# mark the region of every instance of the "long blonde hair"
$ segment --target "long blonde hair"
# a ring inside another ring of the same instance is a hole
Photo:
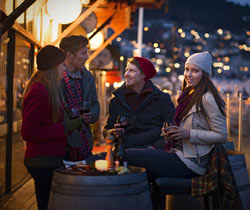
[[[34,82],[39,82],[44,85],[47,89],[49,95],[49,99],[52,112],[52,121],[54,122],[58,121],[61,115],[62,107],[62,102],[63,98],[61,92],[61,81],[59,77],[58,76],[58,66],[57,66],[50,69],[42,71],[37,70],[39,71],[34,72],[24,92],[24,96],[28,94],[31,88],[32,84],[36,83]]]

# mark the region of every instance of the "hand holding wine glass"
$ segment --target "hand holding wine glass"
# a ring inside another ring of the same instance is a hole
[[[128,117],[127,116],[123,116],[119,115],[117,119],[117,121],[120,125],[120,127],[125,129],[128,125]]]
[[[128,123],[128,118],[126,116],[118,115],[116,122],[114,125],[113,134],[116,137],[114,138],[119,138],[120,135],[125,132],[125,128],[127,127]]]
[[[168,138],[169,134],[168,132],[172,129],[174,129],[176,124],[173,122],[165,122],[164,121],[163,126],[161,130],[162,130],[161,136],[167,136]]]
[[[88,124],[91,122],[92,118],[91,108],[91,104],[90,101],[83,101],[83,105],[80,109],[80,113],[83,117],[84,122]]]

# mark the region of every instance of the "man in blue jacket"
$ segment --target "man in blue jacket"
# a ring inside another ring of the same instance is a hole
[[[162,127],[164,122],[170,122],[173,120],[175,109],[170,97],[169,94],[163,92],[156,87],[150,79],[157,73],[153,65],[148,59],[141,57],[133,57],[128,60],[126,70],[124,77],[126,82],[119,88],[113,92],[114,97],[110,100],[108,117],[103,133],[104,137],[111,133],[117,138],[119,137],[119,133],[122,131],[126,149],[135,148],[149,148],[162,149],[165,144],[164,138],[160,136]],[[128,125],[125,129],[117,120],[119,115],[128,117]]]

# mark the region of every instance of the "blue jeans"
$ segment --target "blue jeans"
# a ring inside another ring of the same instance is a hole
[[[48,205],[50,191],[53,174],[53,172],[55,168],[45,168],[31,167],[27,167],[28,171],[31,175],[34,180],[36,196],[38,208],[38,210],[46,210]]]
[[[188,168],[186,166],[179,158],[175,153],[170,153],[166,151],[162,150],[150,149],[128,149],[130,150],[126,150],[129,165],[131,165],[138,166],[146,168],[150,179],[156,177],[162,177],[183,178],[191,178],[199,175],[192,171]]]

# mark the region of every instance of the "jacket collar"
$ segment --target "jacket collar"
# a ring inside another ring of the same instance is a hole
[[[131,109],[129,105],[127,104],[125,95],[127,87],[126,89],[126,84],[124,81],[124,83],[121,87],[111,93],[118,99],[118,100],[122,102],[121,104],[126,107],[126,108]],[[160,94],[161,92],[158,87],[155,86],[151,80],[148,80],[148,85],[149,85],[148,87],[152,88],[152,90],[149,97],[140,105],[143,106],[149,102],[151,100],[156,97],[160,97]]]

